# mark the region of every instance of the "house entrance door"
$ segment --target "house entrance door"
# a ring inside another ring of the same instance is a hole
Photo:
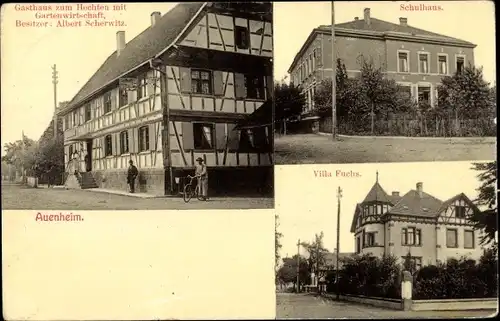
[[[86,172],[91,172],[92,170],[92,162],[93,144],[92,139],[90,139],[86,141],[86,151],[87,151],[84,159],[85,161],[85,166]]]

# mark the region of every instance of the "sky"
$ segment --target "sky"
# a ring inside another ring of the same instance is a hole
[[[333,252],[336,246],[337,210],[337,200],[336,193],[339,186],[343,189],[341,201],[340,246],[340,252],[354,252],[354,236],[349,232],[356,204],[363,201],[376,180],[376,172],[379,171],[379,183],[388,194],[398,190],[402,196],[412,189],[416,189],[416,182],[422,182],[424,192],[428,193],[443,201],[463,192],[473,201],[478,195],[476,190],[480,185],[477,176],[478,172],[471,169],[471,162],[422,162],[418,163],[351,164],[337,165],[303,165],[277,166],[275,170],[275,192],[276,212],[279,217],[278,231],[283,234],[282,241],[281,257],[291,256],[297,253],[297,240],[312,242],[316,233],[324,232],[324,247]],[[337,170],[344,172],[355,172],[361,174],[359,178],[349,177],[334,177]],[[314,170],[323,170],[330,171],[333,176],[328,178],[315,178]],[[300,254],[306,254],[302,248]]]
[[[57,98],[58,102],[71,100],[78,91],[116,48],[116,32],[124,29],[127,43],[150,25],[150,16],[153,11],[160,11],[163,15],[177,3],[127,3],[124,11],[107,11],[106,21],[123,20],[127,27],[16,27],[16,20],[34,21],[34,11],[16,11],[14,4],[8,4],[1,7],[1,58],[1,108],[2,124],[1,128],[2,144],[2,155],[4,155],[3,144],[21,139],[22,131],[30,138],[38,140],[53,118],[54,104],[52,77],[52,65],[56,64],[58,72]],[[42,22],[51,21],[48,19],[38,19]],[[76,4],[71,4],[75,10]]]
[[[494,3],[490,1],[411,1],[412,4],[424,3],[428,5],[441,5],[443,10],[435,12],[423,11],[402,11],[399,6],[403,2],[379,1],[375,2],[357,1],[337,1],[335,5],[335,24],[352,21],[356,16],[363,20],[363,8],[371,8],[371,17],[394,23],[399,24],[399,17],[406,17],[410,26],[469,41],[477,45],[474,51],[476,65],[484,67],[484,76],[487,81],[493,83],[495,79],[496,71]],[[295,56],[313,29],[321,25],[331,25],[331,1],[318,2],[310,1],[306,2],[274,2],[274,72],[276,80],[282,80],[291,64]]]

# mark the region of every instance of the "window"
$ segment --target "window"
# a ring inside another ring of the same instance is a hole
[[[207,95],[212,94],[211,72],[210,71],[198,70],[192,70],[191,73],[191,79],[192,93],[202,94],[206,94]]]
[[[251,151],[256,149],[256,143],[255,138],[256,138],[253,132],[254,131],[247,129],[249,130],[242,130],[241,132],[239,146],[239,151]]]
[[[438,68],[439,74],[445,75],[448,74],[447,67],[447,56],[443,55],[439,55],[438,58]]]
[[[90,104],[86,104],[84,108],[85,110],[84,115],[85,119],[84,117],[84,122],[86,122],[90,120],[91,120],[91,108]]]
[[[359,235],[356,239],[356,253],[360,253],[361,251],[361,245],[360,238]]]
[[[456,69],[457,73],[461,73],[463,71],[464,67],[465,60],[464,57],[457,57],[456,60]]]
[[[314,72],[316,69],[316,61],[317,57],[316,52],[317,49],[314,49],[313,51],[312,64],[312,68]]]
[[[419,54],[419,73],[429,73],[428,62],[429,55],[427,54]]]
[[[144,126],[139,128],[139,152],[145,151],[149,150],[149,131],[147,126]]]
[[[109,156],[112,155],[113,151],[112,150],[112,137],[111,135],[107,135],[105,138],[105,156]]]
[[[247,98],[256,99],[265,99],[264,94],[265,96],[264,78],[261,76],[259,76],[245,75],[245,85],[247,92]]]
[[[402,239],[400,243],[404,246],[421,246],[422,237],[421,236],[421,229],[418,229],[414,227],[410,227],[406,228],[403,228],[401,234]]]
[[[408,55],[408,53],[404,52],[400,52],[398,53],[399,65],[399,72],[409,72]]]
[[[193,126],[194,150],[212,150],[214,147],[214,125],[209,123],[194,123]]]
[[[69,159],[71,159],[74,151],[73,149],[73,145],[69,145],[68,151]]]
[[[464,206],[455,206],[455,216],[456,218],[460,218],[462,219],[466,217],[466,207]]]
[[[119,92],[119,107],[120,107],[124,106],[128,104],[128,92],[127,90],[122,88]]]
[[[249,33],[248,28],[241,26],[236,26],[235,29],[235,40],[236,46],[240,49],[248,49],[249,47],[250,37]]]
[[[130,153],[129,152],[129,147],[128,132],[126,131],[124,131],[120,133],[120,154]]]
[[[455,229],[447,229],[446,234],[446,244],[448,248],[456,248],[458,247],[457,230]]]
[[[430,102],[431,91],[430,87],[426,86],[419,86],[418,89],[418,102],[421,103],[425,103],[430,104],[431,100]]]
[[[147,74],[145,73],[138,77],[137,97],[138,100],[142,98],[147,96]]]
[[[366,233],[366,245],[367,247],[374,246],[375,244],[375,233],[373,232],[369,233]]]
[[[104,100],[104,114],[111,112],[112,105],[111,98],[111,92],[106,92],[108,93],[105,93],[103,98]]]
[[[466,230],[465,232],[464,230],[464,248],[471,249],[472,249],[475,247],[474,236],[474,231],[470,230]]]

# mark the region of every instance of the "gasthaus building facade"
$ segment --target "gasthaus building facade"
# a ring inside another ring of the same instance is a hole
[[[202,157],[208,167],[210,191],[226,194],[244,189],[262,194],[273,192],[273,177],[272,130],[267,126],[250,129],[240,129],[237,125],[261,107],[272,96],[272,5],[268,3],[204,3],[180,3],[163,16],[158,12],[151,13],[151,26],[127,43],[124,30],[116,33],[117,48],[59,114],[64,120],[65,163],[77,162],[81,173],[80,178],[68,169],[67,184],[78,188],[93,187],[126,190],[126,173],[130,159],[138,167],[139,175],[136,189],[140,192],[159,194],[175,194],[181,191],[185,176],[193,173],[196,159]]]

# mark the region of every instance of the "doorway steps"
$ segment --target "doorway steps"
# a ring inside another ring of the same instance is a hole
[[[81,189],[98,188],[98,186],[91,172],[82,172],[78,177],[77,175],[77,179],[81,188]]]

